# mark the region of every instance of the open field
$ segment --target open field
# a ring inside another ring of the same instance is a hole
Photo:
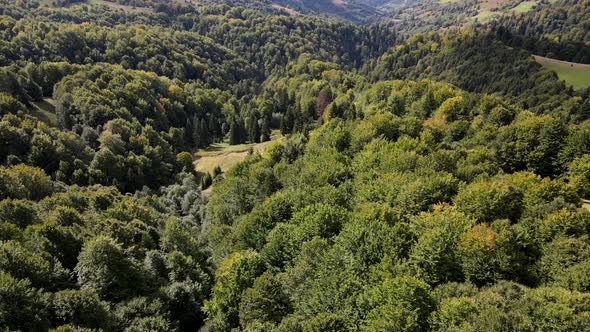
[[[38,102],[32,102],[33,107],[30,110],[31,115],[32,115],[41,121],[53,127],[57,126],[57,122],[55,112],[54,100],[47,98],[42,101]]]
[[[150,12],[154,10],[152,8],[138,7],[128,6],[102,0],[88,0],[88,3],[92,4],[96,4],[105,5],[113,9],[119,9],[128,12]]]
[[[223,172],[225,172],[238,163],[242,161],[247,157],[250,150],[251,149],[256,152],[262,153],[274,142],[282,140],[283,138],[279,131],[273,131],[270,141],[257,144],[252,144],[230,145],[226,142],[213,144],[206,149],[200,150],[195,153],[195,167],[198,173],[212,173],[216,166],[220,166]]]
[[[473,20],[477,19],[478,21],[483,22],[487,22],[498,16],[509,14],[517,8],[523,5],[523,7],[518,9],[526,12],[526,5],[521,4],[510,11],[506,11],[505,7],[506,7],[511,0],[482,0],[479,5],[479,10],[477,15],[472,17]],[[458,0],[438,0],[442,3],[454,2]],[[531,7],[537,3],[534,1],[527,1],[527,3],[531,3],[530,5]]]
[[[522,13],[530,11],[537,3],[534,1],[524,1],[517,6],[512,9],[514,11],[520,13]]]
[[[301,15],[300,13],[295,10],[291,8],[286,7],[278,5],[279,4],[272,4],[272,8],[280,10],[282,10],[286,11],[289,15],[293,16],[297,16]]]
[[[555,71],[560,79],[565,81],[568,84],[572,86],[576,89],[579,89],[590,86],[590,65],[569,62],[538,56],[534,56],[536,61],[548,69]]]
[[[487,11],[481,11],[478,15],[474,16],[473,19],[477,19],[480,22],[487,22],[489,21],[496,16],[498,16],[498,13]]]

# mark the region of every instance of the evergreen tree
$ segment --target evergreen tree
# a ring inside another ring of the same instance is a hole
[[[423,98],[423,107],[425,112],[429,115],[433,113],[436,109],[437,108],[433,93],[430,89],[428,89],[425,94]]]
[[[261,141],[264,142],[269,141],[271,138],[271,119],[269,114],[265,113],[263,120],[261,131],[261,136],[262,134]]]
[[[218,164],[214,169],[213,173],[213,177],[214,179],[221,175],[222,174],[222,170],[220,166]]]
[[[248,138],[251,143],[259,143],[260,141],[260,129],[256,115],[252,113],[249,117],[248,122]]]
[[[194,146],[198,148],[202,146],[201,135],[202,128],[201,127],[201,123],[197,117],[198,116],[194,116],[192,122],[192,138]]]
[[[206,122],[205,118],[201,119],[199,124],[200,134],[200,142],[202,147],[206,147],[207,146],[211,143],[210,138],[208,127],[206,123]]]
[[[245,134],[243,126],[241,124],[241,119],[237,120],[235,120],[231,123],[229,132],[230,142],[231,145],[235,145],[244,143],[245,139]]]
[[[185,125],[184,136],[185,144],[188,146],[192,146],[194,143],[193,137],[194,127],[192,122],[190,118],[187,118],[186,121]]]
[[[294,127],[295,122],[295,118],[292,109],[291,111],[290,107],[284,115],[281,122],[281,132],[284,134],[288,134],[292,132]]]
[[[211,186],[213,181],[210,173],[207,173],[202,177],[201,182],[201,190],[205,190]]]
[[[219,132],[219,124],[215,115],[213,114],[209,114],[208,117],[208,131],[211,136],[217,136]]]

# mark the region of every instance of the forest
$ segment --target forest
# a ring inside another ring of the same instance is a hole
[[[587,0],[542,1],[530,11],[461,26],[451,24],[458,16],[469,20],[476,15],[474,4],[388,1],[346,2],[209,0],[204,2],[147,0],[78,1],[0,0],[0,330],[72,332],[103,331],[302,331],[584,331],[590,329],[590,210],[585,200],[590,198],[590,87],[575,88],[535,60],[533,54],[589,64]],[[244,159],[231,167],[198,172],[199,154],[220,147],[245,146]],[[438,6],[448,8],[439,15],[425,13]]]

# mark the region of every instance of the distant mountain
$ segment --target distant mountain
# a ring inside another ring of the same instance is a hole
[[[339,17],[345,19],[356,22],[366,22],[370,21],[379,15],[378,5],[385,1],[371,1],[367,2],[355,0],[273,0],[274,4],[293,9],[299,12],[306,13],[316,13]]]
[[[245,5],[250,7],[284,9],[291,14],[322,15],[338,18],[358,23],[369,23],[385,16],[384,8],[393,6],[396,7],[407,2],[404,0],[371,0],[367,1],[355,0],[271,0],[249,1],[236,0],[226,1],[213,1],[211,2]]]

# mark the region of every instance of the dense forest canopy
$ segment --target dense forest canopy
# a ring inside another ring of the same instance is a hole
[[[514,12],[522,1],[503,1],[490,21],[479,21],[485,2],[425,1],[269,1],[214,0],[200,1],[138,0],[0,0],[0,330],[19,331],[582,331],[590,328],[590,212],[584,202],[590,195],[590,83],[576,89],[562,75],[535,62],[534,54],[589,64],[588,0],[537,1],[528,11]],[[203,156],[219,159],[211,171],[202,171]]]

